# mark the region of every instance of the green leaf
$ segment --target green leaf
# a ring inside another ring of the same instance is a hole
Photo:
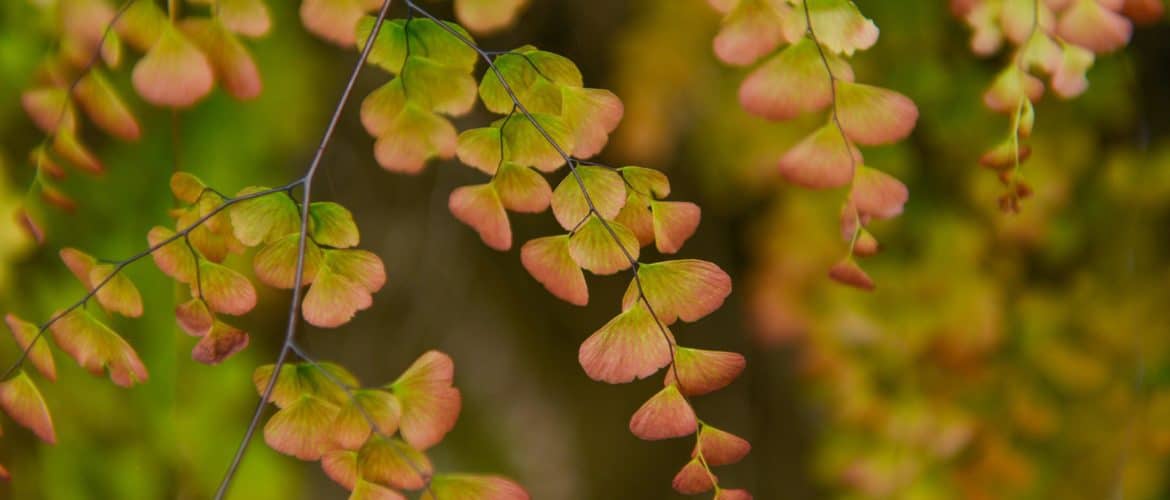
[[[91,284],[91,290],[101,285],[96,294],[99,303],[103,309],[120,314],[127,317],[136,318],[141,316],[143,312],[143,302],[138,289],[124,272],[115,273],[115,266],[108,264],[94,266],[90,271],[89,280]]]
[[[235,237],[243,244],[252,247],[264,243],[270,243],[287,235],[299,232],[300,218],[297,207],[291,198],[283,193],[277,192],[237,203],[228,209]],[[262,187],[250,187],[238,192],[237,197],[244,196],[269,189]]]
[[[192,287],[196,293],[201,295],[212,311],[238,316],[250,311],[255,307],[257,300],[256,292],[251,282],[239,272],[225,266],[206,260],[200,260],[199,265],[199,279],[200,283]]]
[[[454,116],[464,115],[471,110],[476,100],[476,86],[474,78],[465,71],[445,65],[441,62],[428,57],[412,56],[407,61],[399,78],[403,80],[403,87],[408,98],[426,109]]]
[[[333,202],[315,202],[310,205],[310,231],[314,242],[330,247],[339,248],[350,248],[358,245],[360,238],[357,226],[350,211],[341,205]]]
[[[426,500],[526,500],[530,498],[527,492],[519,485],[503,477],[465,474],[438,474],[433,477],[429,487],[420,498]]]
[[[465,73],[471,73],[478,59],[478,54],[455,36],[432,20],[415,18],[410,20],[398,19],[383,23],[368,61],[396,75],[400,73],[408,55],[413,56],[425,56],[449,67],[461,70]],[[358,24],[356,40],[360,49],[368,38],[376,21],[372,16],[364,16]],[[466,40],[475,43],[469,32],[456,24],[447,22],[446,26],[452,29]],[[407,38],[409,34],[409,52]]]
[[[433,465],[425,455],[398,438],[389,438],[374,436],[359,450],[357,459],[360,478],[398,488],[414,490],[425,486],[427,477],[433,473]]]
[[[402,411],[401,405],[395,396],[385,390],[375,389],[353,390],[352,396],[342,406],[342,410],[334,421],[329,433],[334,443],[345,449],[358,450],[372,434],[393,435],[397,430]],[[375,434],[372,425],[378,426]]]
[[[534,213],[542,212],[549,207],[553,192],[545,178],[538,172],[528,167],[505,161],[500,167],[491,180],[491,184],[497,193],[502,205],[507,209],[515,212]]]
[[[631,282],[623,298],[623,310],[628,310],[640,301],[639,289],[643,292],[659,319],[668,325],[680,320],[694,322],[719,308],[731,291],[731,279],[719,266],[702,260],[684,259],[638,265],[637,280]]]
[[[342,366],[327,362],[320,362],[315,365],[308,363],[295,364],[291,363],[283,365],[270,398],[271,402],[282,408],[286,407],[302,396],[315,396],[332,403],[340,405],[348,401],[348,394],[336,384],[339,382],[349,387],[356,387],[360,385],[356,377]],[[275,365],[259,366],[253,373],[253,382],[258,394],[263,394]]]
[[[505,121],[501,120],[492,125],[501,127],[505,145],[504,158],[517,164],[534,167],[545,172],[551,172],[556,170],[566,162],[561,153],[568,154],[573,150],[573,138],[572,131],[559,116],[535,113],[532,118],[539,127],[526,117],[516,116]],[[550,138],[556,146],[555,148],[549,140]]]
[[[160,247],[151,254],[152,259],[163,273],[175,280],[189,284],[195,281],[196,258],[180,238]],[[153,247],[158,245],[163,241],[174,236],[174,231],[163,227],[154,227],[149,232],[147,237],[149,244]]]
[[[253,262],[253,268],[257,278],[266,285],[282,289],[290,289],[294,286],[296,268],[300,237],[299,233],[293,233],[265,246],[254,255]],[[306,241],[303,268],[302,285],[310,285],[315,279],[323,259],[323,251],[312,241]]]
[[[116,333],[83,309],[75,309],[54,322],[51,327],[54,340],[58,346],[72,357],[85,369],[95,375],[103,375],[107,372],[114,383],[120,386],[127,387],[147,380],[148,376],[147,370],[134,350]]]
[[[615,218],[626,202],[626,186],[621,176],[616,172],[605,167],[583,165],[578,166],[563,179],[553,193],[552,204],[553,214],[564,229],[572,230],[578,226],[591,211],[585,196],[586,191],[598,213],[607,220]]]
[[[517,98],[530,112],[560,115],[562,111],[562,87],[582,87],[582,77],[575,64],[566,57],[526,46],[496,57],[495,64],[503,78]],[[485,105],[489,110],[498,114],[508,114],[512,109],[514,103],[510,94],[494,71],[487,71],[480,83],[479,93]]]
[[[337,405],[323,399],[308,394],[299,397],[273,415],[264,427],[264,437],[267,444],[276,451],[305,460],[318,460],[324,454],[328,441],[328,433],[329,425],[340,411]]]
[[[586,223],[570,236],[569,252],[575,262],[581,267],[599,275],[609,275],[631,267],[630,259],[637,260],[640,249],[636,236],[628,229],[616,222],[608,221],[608,226],[613,230],[613,234],[605,227],[605,223],[595,215],[591,215]],[[613,239],[616,233],[617,240]]]
[[[381,259],[374,254],[363,250],[351,249],[340,250],[326,249],[323,253],[323,259],[312,285],[306,294],[302,307],[303,316],[309,323],[322,328],[333,328],[348,322],[358,311],[367,309],[372,303],[372,293],[381,289],[386,280],[385,270]]]

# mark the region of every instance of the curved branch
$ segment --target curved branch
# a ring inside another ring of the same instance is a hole
[[[588,213],[596,216],[630,265],[631,272],[640,300],[654,319],[663,338],[669,347],[671,369],[675,372],[676,383],[682,388],[681,378],[678,374],[675,362],[675,344],[663,323],[646,297],[638,271],[640,263],[623,244],[610,223],[599,212],[577,168],[580,162],[569,154],[536,119],[520,100],[513,89],[495,63],[493,57],[493,53],[498,57],[504,53],[483,50],[471,40],[410,0],[405,0],[408,7],[431,20],[462,43],[474,51],[485,61],[512,101],[514,107],[541,135],[549,145],[553,147],[558,154],[568,166],[571,174],[578,186],[588,207]]]
[[[25,362],[36,343],[50,327],[62,318],[85,304],[120,273],[124,269],[130,265],[150,255],[169,244],[180,239],[186,239],[189,234],[210,219],[224,210],[238,203],[289,190],[302,183],[301,178],[284,186],[267,189],[232,198],[227,198],[224,202],[197,219],[188,226],[155,244],[125,259],[113,262],[114,268],[107,276],[93,286],[83,297],[55,315],[38,327],[37,333],[15,362],[0,376],[0,380],[6,379],[10,376]]]
[[[224,498],[255,432],[259,425],[259,421],[275,387],[277,376],[285,363],[293,346],[297,329],[301,294],[304,281],[304,271],[312,183],[321,164],[324,153],[332,138],[343,111],[351,95],[357,79],[363,68],[390,8],[392,0],[384,0],[375,22],[336,106],[334,112],[312,159],[305,173],[298,182],[303,187],[297,257],[291,300],[283,344],[280,350],[271,375],[252,415],[250,422],[214,497],[217,500]]]

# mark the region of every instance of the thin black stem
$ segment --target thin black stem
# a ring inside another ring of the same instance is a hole
[[[297,329],[304,273],[312,182],[321,164],[324,153],[332,139],[343,112],[388,13],[392,0],[384,0],[371,32],[365,43],[348,81],[341,95],[319,145],[304,175],[299,182],[303,189],[297,257],[292,294],[284,340],[271,375],[252,415],[251,420],[215,495],[215,500],[222,500],[226,495],[229,487],[238,470],[243,457],[257,429],[264,410],[267,405],[275,386],[277,376],[287,359],[294,342]]]
[[[60,130],[63,121],[70,107],[70,98],[81,81],[85,78],[101,59],[103,51],[102,50],[110,34],[119,20],[125,13],[137,0],[126,0],[118,8],[109,22],[105,27],[92,54],[86,63],[81,69],[76,77],[71,81],[66,90],[66,98],[57,114],[55,122],[56,126],[52,131],[46,133],[39,145],[38,149],[44,150],[50,141],[54,139]],[[37,172],[28,190],[31,193],[35,186],[42,182],[40,171],[40,159],[38,159]]]
[[[599,212],[577,168],[577,162],[551,135],[535,118],[522,102],[495,63],[492,54],[482,49],[471,40],[410,0],[404,0],[409,8],[430,19],[462,43],[477,53],[486,63],[512,101],[514,106],[533,126],[569,167],[571,174],[583,195],[590,213],[596,216],[628,262],[641,301],[653,317],[663,338],[669,347],[671,369],[675,376],[676,384],[686,398],[675,362],[675,351],[676,345],[671,335],[654,310],[646,296],[638,271],[639,262],[625,246],[610,223]]]
[[[267,189],[233,198],[225,199],[221,205],[217,206],[181,230],[153,245],[131,256],[119,261],[114,261],[114,268],[107,276],[97,283],[80,299],[56,314],[40,326],[38,332],[23,350],[17,360],[0,376],[0,380],[5,380],[26,361],[32,348],[48,329],[63,317],[81,307],[93,297],[126,267],[150,255],[169,244],[180,239],[185,239],[194,230],[211,218],[228,208],[238,203],[291,189],[303,181],[297,180],[287,185],[276,188]]]
[[[621,239],[608,220],[602,217],[589,191],[585,185],[585,180],[577,170],[577,162],[537,120],[519,99],[491,55],[465,36],[410,0],[405,0],[407,7],[433,21],[441,28],[478,54],[498,80],[514,106],[542,136],[564,161],[583,196],[591,214],[596,215],[610,237],[629,263],[629,269],[634,277],[634,284],[638,289],[639,300],[644,304],[658,326],[663,339],[669,345],[670,359],[670,367],[674,372],[675,383],[686,398],[686,391],[682,390],[682,379],[679,375],[679,369],[674,361],[674,350],[676,346],[673,339],[646,296],[638,270],[639,262],[621,243]]]
[[[815,46],[819,56],[828,76],[830,90],[831,108],[831,119],[841,138],[850,161],[851,178],[856,173],[857,165],[857,159],[853,153],[853,146],[845,132],[839,116],[836,84],[837,86],[838,79],[834,73],[828,57],[815,31],[807,0],[803,0],[802,4],[807,27],[808,36]],[[854,231],[849,243],[848,256],[853,256],[857,239],[861,233],[862,225],[860,213],[854,209]]]

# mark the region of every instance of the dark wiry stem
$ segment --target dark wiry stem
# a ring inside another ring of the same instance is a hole
[[[55,315],[40,326],[38,332],[23,350],[17,360],[0,376],[0,380],[6,379],[25,362],[36,343],[50,327],[63,317],[75,310],[83,306],[122,271],[128,266],[150,255],[169,244],[180,239],[186,239],[191,232],[222,211],[238,203],[289,190],[302,183],[301,179],[284,186],[263,190],[233,198],[229,198],[181,230],[153,245],[125,259],[113,262],[114,268],[108,275],[94,285],[83,297]]]
[[[389,10],[392,0],[384,0],[371,32],[365,43],[348,81],[341,95],[319,145],[304,175],[299,182],[303,189],[297,256],[292,294],[284,340],[270,377],[262,394],[243,437],[214,497],[217,500],[223,499],[237,471],[248,446],[259,425],[261,417],[274,389],[279,372],[286,361],[293,345],[297,329],[301,294],[304,281],[304,271],[312,182],[320,166],[324,153],[332,138],[337,125],[354,88],[357,79],[363,68]]]
[[[831,119],[841,138],[850,161],[850,170],[855,175],[857,167],[857,160],[853,153],[853,146],[846,134],[840,120],[838,108],[837,91],[836,87],[838,79],[834,73],[828,57],[815,31],[807,0],[803,0],[802,4],[809,38],[814,43],[821,61],[827,73],[830,87]],[[856,246],[856,242],[862,230],[861,215],[854,209],[854,231],[849,243],[848,255],[852,256]]]
[[[462,43],[477,53],[487,64],[513,103],[514,107],[525,119],[529,121],[545,140],[558,154],[567,165],[585,200],[590,214],[595,215],[630,265],[633,280],[638,291],[639,299],[654,319],[659,331],[669,347],[671,369],[674,373],[675,382],[686,399],[675,361],[675,342],[646,297],[641,279],[638,274],[639,262],[623,244],[610,223],[599,212],[578,170],[578,161],[567,152],[535,118],[522,102],[495,63],[492,55],[501,53],[484,51],[471,40],[410,0],[405,0],[409,8],[430,19]]]
[[[60,129],[70,105],[69,97],[73,94],[80,82],[85,78],[101,59],[103,46],[119,20],[125,13],[137,0],[127,0],[121,4],[105,27],[89,59],[75,78],[71,81],[66,90],[66,98],[57,114],[55,122],[58,126],[46,134],[37,148],[42,150],[46,148],[49,142],[55,138]],[[42,181],[40,175],[42,155],[38,155],[37,173],[28,189],[29,194]]]

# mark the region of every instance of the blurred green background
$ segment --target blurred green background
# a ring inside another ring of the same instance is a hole
[[[1006,119],[983,108],[981,94],[1005,60],[975,58],[967,47],[967,30],[942,1],[855,3],[883,30],[877,46],[852,60],[858,80],[898,90],[916,100],[922,115],[913,137],[895,146],[866,150],[866,162],[905,180],[912,194],[903,217],[873,227],[886,250],[865,263],[879,287],[869,295],[831,283],[823,273],[846,247],[836,234],[840,192],[807,192],[780,181],[774,165],[783,152],[817,124],[813,118],[778,125],[749,116],[736,103],[736,89],[747,70],[726,68],[711,54],[720,16],[701,0],[542,0],[528,7],[514,28],[480,40],[487,49],[505,49],[530,43],[577,61],[589,86],[611,88],[626,104],[626,116],[600,160],[613,165],[634,164],[667,170],[678,198],[703,206],[703,223],[679,256],[714,260],[732,275],[736,288],[728,305],[702,321],[674,331],[690,345],[745,352],[749,370],[729,388],[696,401],[702,418],[749,439],[755,448],[743,464],[721,469],[724,484],[749,488],[760,499],[1170,499],[1170,161],[1170,26],[1139,27],[1127,51],[1097,60],[1088,94],[1069,102],[1047,96],[1038,106],[1034,153],[1023,172],[1037,192],[1016,217],[996,209],[997,181],[975,161],[1007,128]],[[436,348],[452,355],[465,406],[457,427],[431,454],[438,470],[496,473],[514,477],[538,499],[681,499],[668,486],[693,444],[689,440],[643,443],[627,432],[627,421],[658,380],[613,387],[588,380],[577,364],[577,345],[613,315],[626,284],[624,277],[591,278],[592,305],[581,309],[553,299],[521,266],[516,252],[493,252],[447,211],[447,195],[457,186],[481,182],[481,175],[454,162],[439,162],[417,177],[388,174],[376,165],[353,103],[344,118],[314,192],[349,206],[363,232],[362,246],[384,258],[389,280],[372,307],[339,331],[306,330],[300,342],[319,358],[343,363],[369,385],[393,380],[421,352]],[[172,137],[171,114],[130,98],[145,131],[137,144],[87,136],[110,170],[102,177],[74,175],[63,186],[81,205],[73,215],[42,206],[49,240],[37,249],[22,238],[11,217],[0,218],[0,310],[39,321],[85,292],[55,257],[67,245],[110,259],[143,249],[148,228],[167,223],[172,197],[166,185],[176,162],[222,191],[288,182],[306,166],[356,56],[306,34],[297,17],[297,2],[272,2],[273,31],[249,44],[264,76],[264,93],[255,101],[239,103],[220,92],[180,116],[179,141]],[[5,419],[0,458],[15,478],[0,487],[0,497],[17,499],[209,498],[257,401],[249,373],[272,359],[279,345],[287,293],[261,288],[261,306],[240,323],[253,334],[250,348],[218,367],[191,362],[193,340],[176,329],[171,311],[182,293],[148,262],[129,269],[147,301],[144,318],[114,324],[139,351],[151,372],[150,382],[126,391],[89,375],[59,354],[60,381],[40,384],[54,416],[60,443],[48,447]],[[35,1],[9,0],[0,4],[0,208],[9,213],[19,205],[33,173],[24,157],[42,138],[20,107],[20,95],[53,42]],[[317,467],[275,453],[255,440],[231,496],[246,499],[346,498]],[[551,216],[512,217],[517,242],[557,231]],[[388,79],[373,69],[358,81],[359,99]],[[479,111],[456,121],[461,130],[491,120]],[[0,361],[16,358],[15,343],[2,341]],[[113,79],[131,97],[126,65]],[[448,2],[427,4],[440,17],[451,18]]]

